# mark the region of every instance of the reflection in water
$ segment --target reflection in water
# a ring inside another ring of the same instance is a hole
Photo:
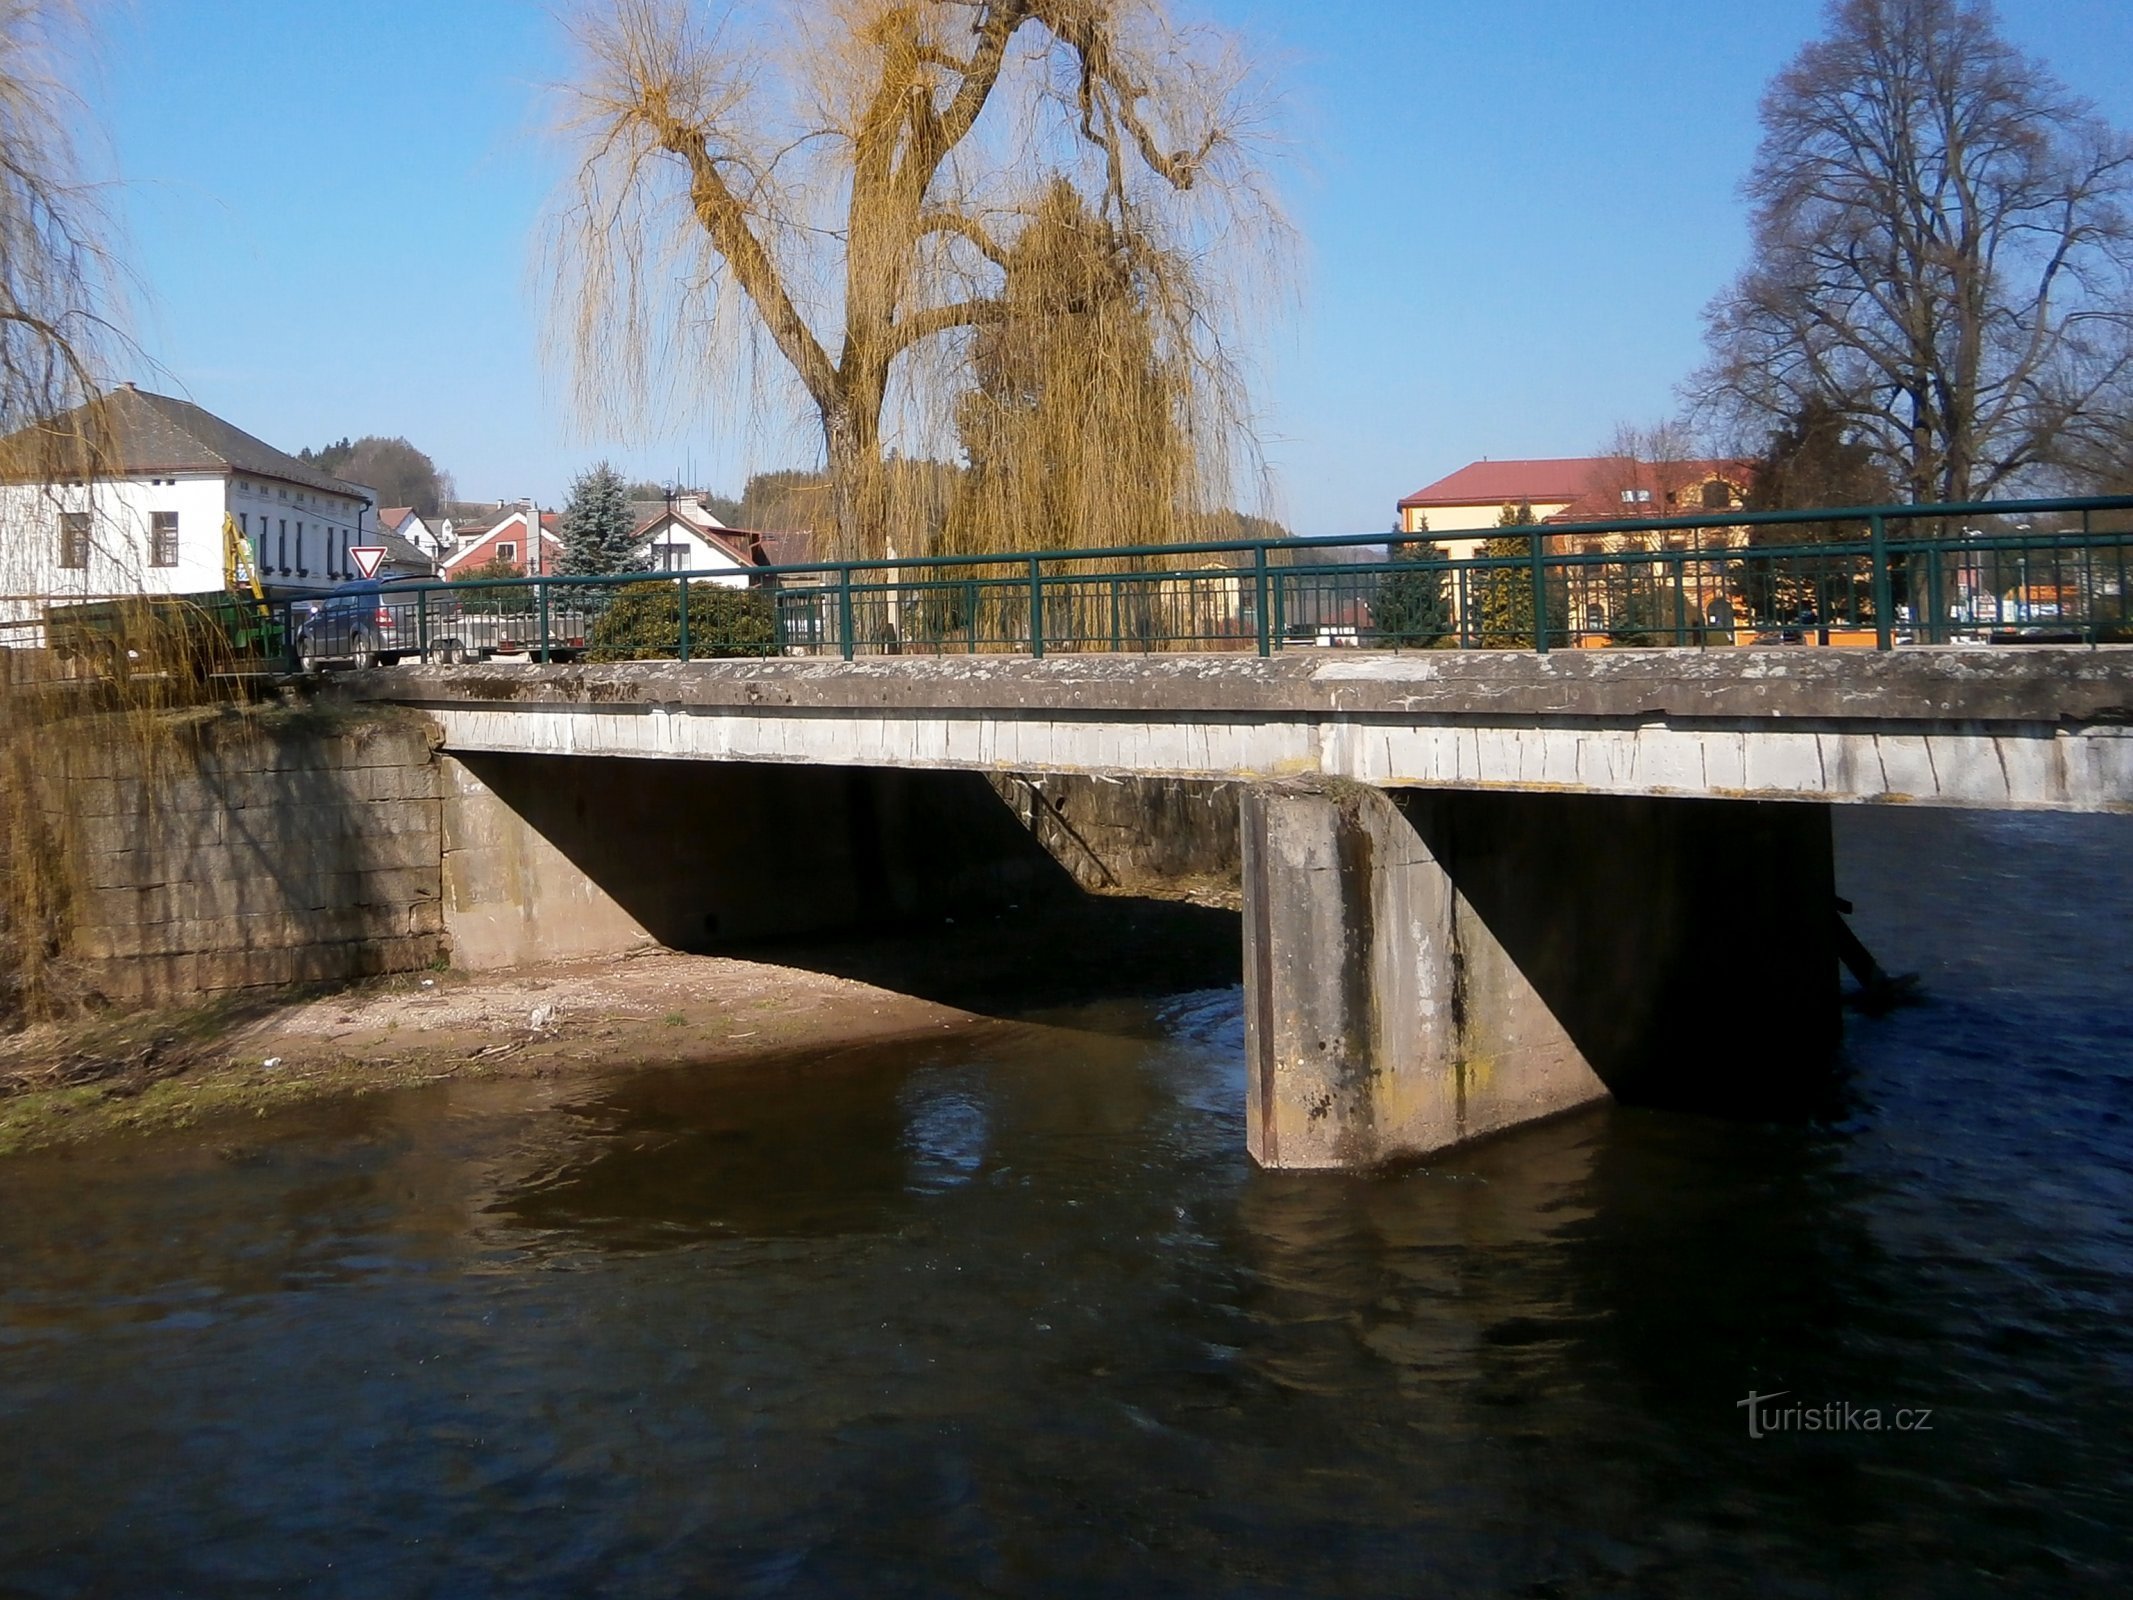
[[[1242,1158],[1241,1021],[1234,991],[1064,1012],[938,1042],[736,1075],[649,1070],[597,1086],[451,1085],[288,1117],[243,1144],[175,1139],[0,1170],[0,1594],[1121,1592],[1690,1596],[2125,1592],[2133,1411],[2133,1185],[2124,1151],[2133,1095],[2133,895],[2124,825],[1915,814],[1845,819],[1844,883],[1879,954],[1927,977],[1927,1005],[1851,1026],[1851,1109],[1836,1127],[1753,1127],[1641,1111],[1584,1114],[1404,1172],[1368,1177],[1259,1174]],[[1931,1432],[1748,1434],[1738,1402],[1751,1391],[1862,1407],[1930,1409]]]

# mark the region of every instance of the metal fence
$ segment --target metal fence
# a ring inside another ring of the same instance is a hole
[[[2133,495],[1934,506],[1892,506],[1396,534],[795,565],[713,577],[702,573],[398,583],[357,593],[278,602],[289,665],[521,656],[536,660],[1164,651],[1273,652],[1307,646],[1548,649],[1611,646],[1707,648],[1752,644],[1859,646],[2133,641],[2127,578],[2133,563]]]

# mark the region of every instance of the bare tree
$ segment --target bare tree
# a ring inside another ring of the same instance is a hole
[[[1913,500],[1968,500],[2060,459],[2096,426],[2099,400],[2133,368],[2133,144],[2002,37],[1985,0],[1831,0],[1826,36],[1809,44],[1769,87],[1762,105],[1763,140],[1743,190],[1752,203],[1752,263],[1706,313],[1712,359],[1695,384],[1700,394],[1758,432],[1782,426],[1814,401],[1832,410],[1888,463]]]
[[[763,0],[709,27],[686,0],[606,0],[577,26],[583,69],[570,92],[583,160],[551,241],[559,318],[582,406],[612,422],[637,423],[728,377],[781,370],[796,382],[820,427],[836,546],[842,554],[879,555],[890,538],[894,476],[882,470],[889,436],[920,458],[949,447],[957,398],[969,389],[977,330],[995,328],[1044,295],[1005,290],[1015,246],[1055,184],[1066,182],[1141,268],[1138,286],[1166,357],[1188,372],[1204,473],[1225,474],[1216,446],[1235,437],[1236,263],[1264,264],[1280,228],[1248,148],[1250,75],[1241,52],[1220,35],[1173,26],[1158,0]]]
[[[1731,500],[1709,505],[1707,490],[1714,482],[1724,489],[1726,481],[1713,473],[1728,464],[1714,461],[1688,421],[1671,417],[1645,427],[1618,423],[1602,449],[1588,480],[1587,493],[1602,507],[1590,513],[1593,519],[1618,516],[1636,520],[1692,515],[1708,509],[1726,509]]]

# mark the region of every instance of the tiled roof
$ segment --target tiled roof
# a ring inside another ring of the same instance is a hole
[[[1584,493],[1604,458],[1545,458],[1475,462],[1416,491],[1399,502],[1400,508],[1459,505],[1485,505],[1528,500],[1536,503],[1570,501]]]
[[[1582,493],[1546,521],[1568,523],[1620,520],[1646,520],[1704,514],[1703,486],[1714,479],[1725,483],[1732,489],[1735,504],[1744,496],[1753,476],[1753,463],[1736,460],[1697,460],[1660,463],[1632,462],[1624,458],[1604,458],[1593,463],[1594,476]],[[1650,491],[1650,500],[1623,501],[1622,490],[1639,489]]]
[[[774,566],[803,565],[815,561],[815,536],[812,530],[755,530],[727,529],[728,534],[748,537],[763,553],[769,564]]]
[[[368,491],[310,466],[187,401],[143,391],[129,384],[108,392],[47,424],[35,424],[0,442],[0,457],[11,444],[26,451],[39,430],[58,431],[87,440],[118,476],[139,476],[167,472],[231,472],[266,478],[336,494],[368,499]]]
[[[383,548],[388,552],[380,568],[417,569],[426,572],[435,572],[436,563],[433,557],[402,536],[388,528],[380,528],[369,533],[363,541]]]

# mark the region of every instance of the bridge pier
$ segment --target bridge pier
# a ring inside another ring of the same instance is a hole
[[[1334,779],[1253,786],[1242,805],[1250,1154],[1268,1168],[1346,1168],[1430,1152],[1608,1098],[1747,1114],[1792,1115],[1820,1102],[1840,1028],[1832,855],[1827,805],[1442,790],[1391,792]]]

